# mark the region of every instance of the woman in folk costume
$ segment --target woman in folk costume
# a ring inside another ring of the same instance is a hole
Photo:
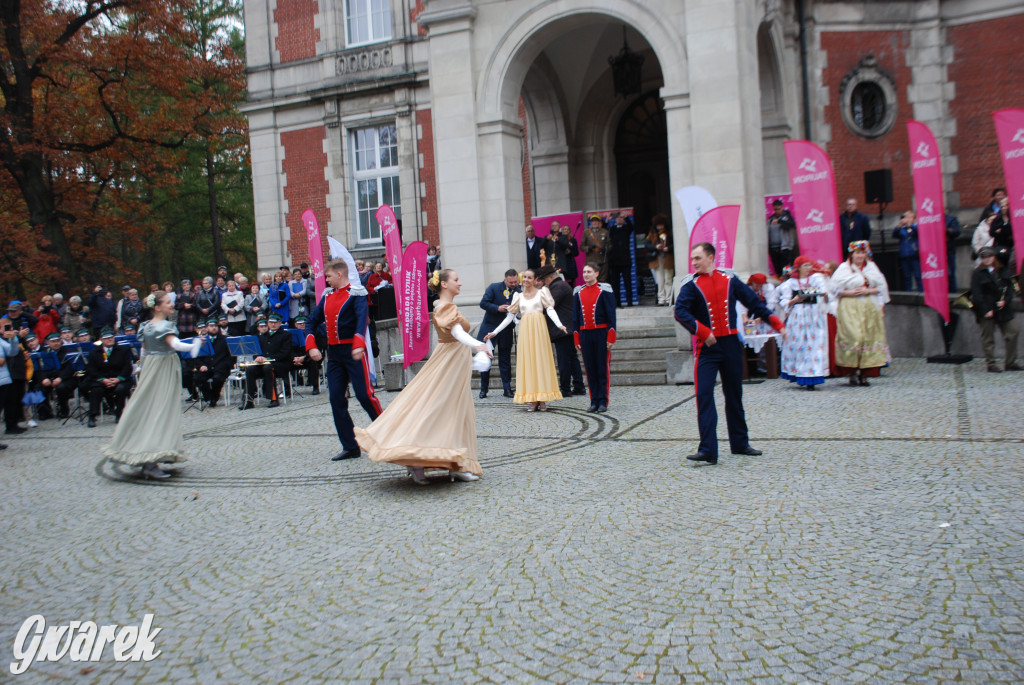
[[[813,391],[816,385],[824,383],[828,372],[828,327],[825,307],[828,296],[826,279],[819,273],[812,273],[815,263],[807,256],[800,256],[794,262],[794,269],[789,280],[781,286],[780,304],[785,314],[786,329],[790,331],[781,356],[781,377]]]
[[[100,450],[111,460],[124,464],[141,467],[141,475],[147,478],[162,479],[170,477],[157,463],[185,462],[182,427],[182,412],[180,404],[181,364],[177,352],[187,352],[196,357],[205,338],[196,336],[190,345],[179,341],[177,328],[168,319],[175,306],[166,292],[159,291],[146,297],[145,303],[153,312],[153,318],[144,324],[139,334],[143,342],[144,352],[138,385],[128,402],[115,430],[111,443]]]
[[[490,357],[485,345],[469,335],[470,324],[461,314],[453,301],[462,288],[455,270],[447,269],[435,273],[427,285],[440,295],[432,315],[438,342],[428,361],[414,378],[369,427],[354,429],[357,442],[373,462],[385,462],[406,466],[417,484],[426,484],[425,468],[448,469],[452,478],[464,481],[476,481],[482,472],[477,457],[476,418],[471,394],[472,356],[470,349]],[[444,411],[439,413],[426,410],[439,404]]]
[[[871,250],[868,241],[861,240],[849,243],[849,259],[838,266],[832,278],[831,285],[832,296],[838,299],[837,313],[836,362],[839,375],[850,375],[849,385],[869,386],[867,378],[879,376],[879,369],[887,363],[888,353],[883,317],[884,304],[889,301],[888,287],[885,278],[871,259]]]
[[[551,343],[544,317],[545,312],[555,325],[565,333],[567,329],[560,321],[554,309],[554,300],[547,287],[536,288],[535,274],[531,269],[521,272],[523,291],[515,294],[507,311],[507,317],[497,328],[485,337],[486,342],[512,323],[516,314],[522,314],[517,345],[516,388],[513,402],[519,404],[529,404],[528,411],[547,411],[546,402],[562,399],[556,375]]]

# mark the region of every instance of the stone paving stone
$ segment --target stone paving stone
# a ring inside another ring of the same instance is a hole
[[[697,446],[692,387],[613,388],[609,414],[587,414],[585,397],[554,403],[546,414],[529,414],[498,397],[476,402],[483,478],[479,482],[414,485],[398,468],[360,460],[329,462],[338,447],[324,396],[244,413],[226,407],[186,416],[187,461],[169,483],[147,483],[100,460],[99,449],[114,431],[108,419],[95,429],[44,422],[0,452],[3,590],[0,594],[0,644],[10,658],[15,634],[26,617],[41,612],[50,624],[74,620],[134,624],[152,612],[162,656],[147,664],[115,663],[109,655],[85,674],[72,662],[34,663],[23,682],[76,679],[85,682],[765,682],[1024,682],[1024,505],[1018,491],[1024,472],[1024,377],[986,374],[982,364],[948,367],[900,359],[868,388],[850,388],[835,379],[813,394],[777,380],[743,386],[752,443],[766,452],[761,458],[724,455],[716,467],[693,467],[682,458]]]

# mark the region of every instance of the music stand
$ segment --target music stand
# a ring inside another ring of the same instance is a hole
[[[262,355],[262,350],[260,344],[259,337],[255,335],[227,337],[226,342],[230,354],[238,359],[238,369],[241,374],[241,368],[242,358],[246,357],[253,358]],[[245,395],[245,387],[246,383],[245,374],[242,372],[243,398]]]
[[[65,359],[71,366],[74,371],[76,376],[80,373],[85,371],[86,354],[93,348],[93,343],[66,343],[61,347],[66,351]],[[83,389],[80,381],[76,394],[76,407],[62,423],[63,426],[71,419],[76,418],[82,424],[88,412],[82,407],[82,395]],[[85,378],[82,375],[80,379]]]
[[[201,389],[197,389],[197,398],[186,407],[183,413],[187,413],[188,410],[194,407],[198,404],[200,413],[205,410],[206,403]],[[207,336],[200,347],[200,351],[196,358],[206,356],[212,357],[214,353],[212,344]],[[190,362],[194,359],[188,351],[178,353],[181,359],[186,362]],[[188,345],[195,341],[195,337],[183,339],[180,341]]]

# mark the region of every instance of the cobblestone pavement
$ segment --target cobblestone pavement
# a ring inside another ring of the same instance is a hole
[[[354,681],[365,682],[876,682],[1024,682],[1024,504],[1021,497],[1024,411],[1024,374],[987,374],[979,361],[959,368],[901,359],[869,388],[851,388],[836,379],[812,394],[780,380],[744,386],[753,444],[766,452],[762,457],[723,456],[718,466],[692,466],[682,458],[697,446],[692,387],[613,388],[609,414],[587,414],[582,396],[557,403],[549,413],[529,414],[500,397],[477,402],[483,480],[418,487],[397,468],[360,461],[329,462],[338,449],[325,397],[304,398],[277,410],[188,412],[186,444],[192,458],[169,483],[147,484],[102,462],[98,449],[114,431],[108,418],[96,429],[46,422],[0,452],[2,534],[0,622],[4,677],[22,682],[213,682]],[[137,625],[152,612],[161,656],[148,663],[114,663],[109,649],[99,664],[39,663],[17,678],[7,672],[16,632],[27,617],[39,613],[52,625],[75,620]]]

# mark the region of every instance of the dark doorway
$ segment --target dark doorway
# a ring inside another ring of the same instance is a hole
[[[651,218],[660,212],[671,216],[671,192],[669,181],[666,120],[663,104],[656,91],[652,91],[638,97],[623,114],[616,133],[615,148],[617,168],[619,205],[634,207],[634,224],[637,230],[646,233],[650,225]]]

